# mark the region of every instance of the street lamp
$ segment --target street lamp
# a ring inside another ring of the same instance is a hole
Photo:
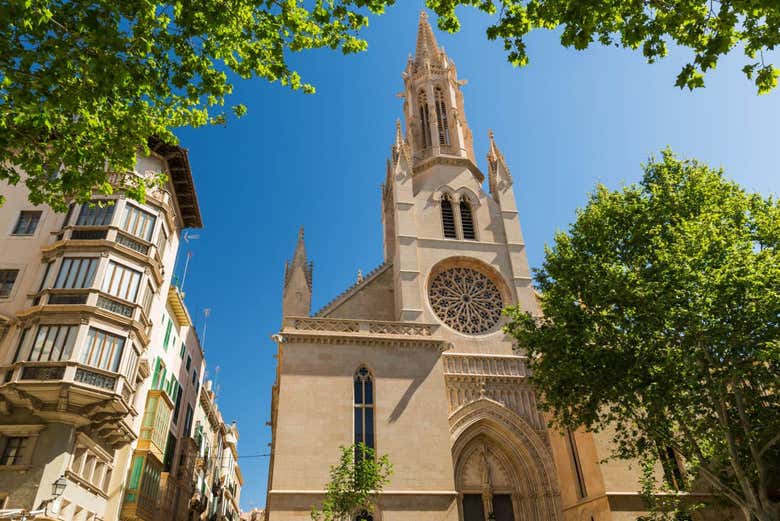
[[[67,485],[67,481],[64,475],[61,475],[52,485],[52,494],[55,498],[61,496],[64,492]]]

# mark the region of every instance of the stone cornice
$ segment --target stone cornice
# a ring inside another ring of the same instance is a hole
[[[452,347],[451,343],[445,340],[428,337],[413,337],[401,335],[385,335],[379,336],[368,333],[353,333],[318,331],[293,331],[284,331],[272,337],[277,343],[284,344],[296,341],[336,345],[366,345],[389,346],[408,348],[420,348],[437,350],[441,352],[446,351]]]

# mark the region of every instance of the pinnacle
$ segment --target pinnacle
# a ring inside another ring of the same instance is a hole
[[[428,17],[426,11],[421,11],[418,27],[418,32],[415,56],[415,62],[420,63],[428,59],[435,57],[439,52],[439,48],[432,29],[428,21]]]
[[[298,239],[295,250],[293,258],[291,262],[291,267],[294,267],[298,265],[306,265],[306,253],[304,239],[304,230],[303,226],[301,226],[298,233]]]

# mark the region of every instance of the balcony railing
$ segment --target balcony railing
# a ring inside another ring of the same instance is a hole
[[[358,320],[300,317],[285,317],[283,325],[283,331],[301,331],[362,334],[397,336],[428,337],[433,337],[440,326],[433,324]]]
[[[133,411],[132,398],[135,389],[124,375],[86,365],[74,360],[51,362],[37,362],[33,361],[17,362],[5,369],[5,378],[0,385],[12,384],[15,388],[23,390],[25,396],[34,398],[42,405],[60,400],[58,391],[50,386],[41,386],[40,383],[44,382],[49,384],[53,382],[69,386],[69,397],[71,402],[79,408],[88,405],[98,405],[110,413],[127,414]]]
[[[122,374],[108,371],[83,364],[75,361],[41,362],[28,361],[15,363],[8,368],[10,376],[5,383],[34,380],[42,381],[61,380],[67,382],[78,383],[100,388],[122,396],[125,389],[132,394],[134,389]]]
[[[70,289],[49,288],[42,291],[34,297],[33,304],[41,306],[52,305],[83,305],[96,307],[141,323],[148,328],[151,324],[148,317],[140,304],[124,300],[94,288]]]

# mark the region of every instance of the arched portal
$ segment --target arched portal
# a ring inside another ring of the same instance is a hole
[[[450,423],[456,488],[460,496],[459,512],[461,521],[557,521],[562,519],[559,496],[552,457],[540,434],[516,414],[499,403],[486,398],[482,398],[459,408],[450,415]]]

